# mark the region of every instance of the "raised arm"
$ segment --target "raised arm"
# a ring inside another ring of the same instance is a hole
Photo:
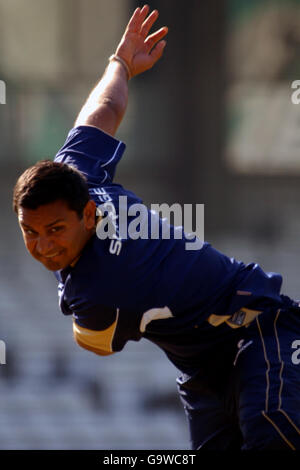
[[[150,30],[158,17],[158,11],[154,10],[150,15],[148,4],[141,8],[137,8],[131,18],[115,53],[110,59],[107,67],[100,81],[92,91],[80,112],[75,122],[75,126],[88,125],[97,127],[109,134],[114,136],[121,122],[126,110],[128,98],[128,81],[133,77],[151,68],[161,58],[166,42],[162,38],[168,33],[168,28],[164,27],[149,35]]]

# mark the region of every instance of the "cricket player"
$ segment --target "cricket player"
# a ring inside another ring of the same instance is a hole
[[[19,178],[14,189],[14,205],[27,249],[34,258],[55,274],[58,281],[60,307],[63,314],[71,315],[74,337],[79,346],[102,356],[121,351],[129,340],[138,341],[143,337],[158,345],[180,372],[176,383],[187,416],[193,449],[228,450],[300,450],[300,366],[292,361],[294,341],[300,339],[300,309],[298,303],[281,293],[282,276],[276,273],[266,273],[255,263],[246,265],[219,252],[208,243],[186,234],[182,227],[173,227],[146,209],[137,220],[134,208],[141,207],[142,201],[134,194],[113,181],[116,167],[126,146],[114,137],[126,110],[129,80],[153,66],[163,56],[167,27],[149,33],[159,14],[146,6],[136,9],[114,54],[110,57],[105,73],[84,104],[65,143],[52,161],[42,161],[27,169]],[[132,228],[140,225],[140,237]],[[187,243],[195,243],[194,249],[187,249]],[[163,236],[168,228],[170,237]]]

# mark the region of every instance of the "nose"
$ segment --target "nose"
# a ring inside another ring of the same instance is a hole
[[[36,250],[38,254],[43,256],[51,254],[51,251],[53,251],[54,244],[52,240],[49,237],[45,236],[39,236],[39,237],[36,244]]]

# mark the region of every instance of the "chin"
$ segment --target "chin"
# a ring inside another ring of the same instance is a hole
[[[46,269],[53,272],[62,270],[63,268],[64,270],[64,266],[62,266],[56,263],[42,263]]]
[[[41,261],[40,259],[40,261],[44,266],[47,270],[54,271],[58,271],[63,269],[67,267],[70,264],[67,262],[58,261],[50,260],[50,259],[46,261],[45,260]]]

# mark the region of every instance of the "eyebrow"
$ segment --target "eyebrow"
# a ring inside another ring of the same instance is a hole
[[[61,219],[58,219],[53,222],[50,222],[52,223],[46,225],[47,228],[53,226],[51,225],[56,225],[57,223],[64,222],[64,219],[60,218]]]
[[[56,223],[64,222],[64,219],[60,218],[61,219],[58,219],[46,225],[45,227],[48,228],[52,226],[58,224]],[[21,223],[22,226],[27,228],[32,229],[32,227],[22,222]]]

